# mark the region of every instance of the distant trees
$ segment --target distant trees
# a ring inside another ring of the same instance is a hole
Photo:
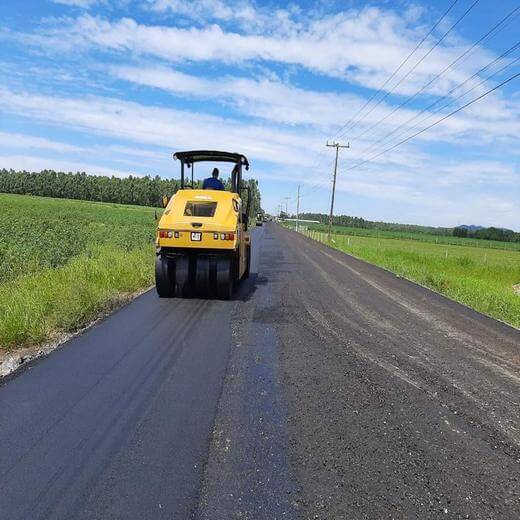
[[[249,190],[245,190],[242,192],[242,196],[244,204],[247,204],[248,199],[248,195],[245,193],[249,193],[251,197],[250,206],[250,216],[253,220],[256,216],[257,212],[261,211],[261,196],[259,187],[257,179],[249,179],[241,181],[245,188],[249,187]]]
[[[408,232],[429,234],[431,235],[464,237],[488,240],[504,241],[509,242],[520,242],[520,234],[511,230],[493,227],[468,229],[468,226],[460,226],[453,228],[436,227],[382,222],[365,220],[362,218],[343,215],[334,216],[333,223],[334,225],[359,228],[400,232]],[[301,219],[316,220],[324,224],[328,224],[328,215],[319,213],[303,213],[299,215]]]
[[[179,181],[175,180],[163,179],[158,176],[152,177],[137,177],[131,176],[124,178],[93,175],[88,175],[84,172],[72,173],[57,172],[52,170],[45,170],[38,172],[17,171],[2,169],[0,173],[0,192],[20,194],[29,194],[38,196],[64,198],[149,206],[159,206],[163,195],[172,195],[178,189]]]
[[[468,237],[468,230],[467,228],[462,226],[458,226],[453,229],[453,236],[460,237],[464,237],[462,238]]]
[[[476,230],[469,229],[465,226],[459,226],[453,229],[453,236],[459,236],[487,240],[503,241],[508,242],[520,242],[520,233],[518,233],[508,229],[492,227],[475,229]]]
[[[345,215],[336,215],[333,219],[334,225],[358,228],[391,231],[423,233],[437,235],[452,235],[452,229],[448,228],[425,226],[407,224],[391,223],[376,221],[369,221],[362,218]],[[311,220],[317,220],[324,224],[328,224],[328,215],[319,213],[302,213],[299,218]]]
[[[0,169],[0,192],[19,194],[28,194],[38,196],[75,199],[94,201],[157,207],[161,205],[163,195],[171,196],[179,189],[180,181],[176,179],[164,179],[158,176],[151,177],[147,176],[141,177],[131,176],[123,178],[94,175],[88,175],[84,172],[70,173],[58,172],[51,170],[44,170],[40,172],[31,172]],[[251,212],[252,216],[260,207],[260,195],[258,183],[254,178],[243,182],[250,187],[251,195]],[[197,188],[201,183],[196,183]],[[225,183],[229,185],[229,180]]]

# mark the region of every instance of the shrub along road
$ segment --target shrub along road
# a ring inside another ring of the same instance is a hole
[[[218,519],[315,518],[319,519],[442,518],[516,519],[520,515],[518,463],[520,459],[520,332],[379,269],[271,224],[254,232],[254,275],[241,286],[234,301],[160,300],[151,291],[0,386],[0,502],[5,518]]]

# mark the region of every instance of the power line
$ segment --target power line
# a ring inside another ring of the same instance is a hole
[[[428,32],[408,55],[400,64],[381,86],[378,91],[373,94],[348,122],[339,129],[334,135],[335,136],[339,134],[344,129],[365,109],[374,98],[382,92],[384,88],[396,75],[434,31],[460,0],[454,0]],[[314,166],[316,166],[319,159],[325,151],[322,149],[317,155],[314,161]],[[319,187],[320,182],[310,187],[310,188]],[[447,34],[447,33],[437,42],[437,46]],[[309,187],[304,187],[305,192]],[[424,59],[426,55],[421,58]],[[356,123],[354,123],[353,128]]]
[[[497,62],[502,59],[515,50],[520,46],[520,41],[514,45],[471,76],[453,88],[446,94],[432,103],[388,133],[384,135],[379,139],[367,147],[362,153],[362,155],[368,153],[380,143],[384,141],[401,129],[416,119],[422,114],[426,112],[443,100],[447,98],[457,90],[483,72]],[[462,98],[490,79],[499,74],[516,63],[520,58],[517,58],[483,80],[448,103],[437,109],[426,117],[421,122],[427,119],[432,115],[449,106],[458,100]]]
[[[395,76],[415,53],[449,13],[459,0],[454,0],[452,3],[422,39],[387,79],[379,88],[376,92],[372,94],[369,98],[350,120],[345,124],[332,136],[335,137],[348,127],[357,117],[370,103],[374,98],[382,92],[385,87]]]
[[[410,75],[433,51],[451,32],[470,12],[480,0],[475,0],[457,20],[425,54],[415,64],[390,90],[385,93],[383,97],[378,100],[378,102],[355,124],[358,124],[371,113],[378,106],[406,79],[410,76]],[[340,134],[341,137],[344,134]],[[354,126],[350,129],[354,128]]]
[[[518,11],[520,10],[520,6],[518,6],[510,12],[469,48],[460,55],[440,72],[419,89],[419,90],[400,104],[378,121],[369,126],[354,138],[358,139],[374,128],[378,126],[392,115],[398,110],[409,103],[442,76],[457,63],[471,52],[481,43],[485,40],[490,38],[493,32],[495,31]]]
[[[470,89],[465,92],[454,100],[453,100],[434,111],[434,114],[439,112],[443,109],[451,105],[456,101],[464,97],[471,92],[494,77],[515,64],[520,61],[520,57],[517,57],[511,62],[486,78]],[[417,125],[414,125],[413,129],[417,128],[420,124],[425,121],[431,117],[431,115],[426,116],[428,117],[422,119]]]
[[[511,23],[514,15],[520,8],[518,6],[511,11],[476,42],[425,85],[409,99],[391,112],[384,119],[397,111],[403,105],[408,103],[446,72],[450,68],[470,53],[482,42],[496,35]],[[414,66],[367,113],[352,126],[352,129],[367,116],[415,70],[418,66],[473,9],[479,0],[475,0],[470,6],[459,18]],[[411,118],[394,130],[366,148],[363,154],[373,148],[380,142],[385,140],[396,132],[460,88],[466,83],[483,72],[497,61],[517,48],[518,45],[511,48],[498,58],[494,60],[472,76],[452,89],[445,95]],[[361,108],[336,134],[347,127],[382,90],[408,61],[422,44],[452,9],[458,1],[454,1],[442,16],[380,88],[377,92],[370,97]],[[489,76],[485,80],[447,104],[435,111],[435,113],[445,108],[472,91],[483,83],[507,68],[517,61],[517,60]],[[326,188],[325,180],[319,180],[310,186],[305,186],[303,190]],[[375,158],[377,155],[355,165],[351,169],[355,168]],[[383,121],[379,121],[357,136],[359,137]],[[427,130],[430,126],[413,136],[408,137],[404,142]],[[430,118],[431,114],[424,118],[421,122]],[[321,156],[323,152],[320,152],[317,157]],[[390,150],[383,150],[382,154]],[[301,196],[303,199],[308,193]],[[396,146],[404,143],[400,142]]]
[[[514,75],[506,79],[496,86],[470,101],[464,105],[453,111],[431,124],[419,131],[388,148],[357,164],[356,164],[345,171],[350,171],[374,160],[375,159],[388,152],[407,142],[442,122],[483,98],[489,94],[505,85],[520,76],[520,71]]]

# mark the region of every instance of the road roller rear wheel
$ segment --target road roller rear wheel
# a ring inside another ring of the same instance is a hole
[[[246,249],[246,268],[244,274],[244,278],[248,278],[250,274],[251,260],[251,246],[248,246]]]
[[[178,297],[190,297],[190,258],[187,256],[178,256],[175,260],[175,268],[176,296]]]
[[[175,293],[175,266],[169,259],[158,255],[156,259],[155,270],[156,289],[159,297],[166,298],[173,297]]]
[[[217,258],[217,274],[216,272],[217,297],[221,299],[228,300],[232,297],[235,276],[234,271],[234,263],[232,257]]]
[[[210,296],[212,292],[211,287],[211,278],[210,273],[211,269],[210,262],[210,258],[207,256],[199,256],[196,260],[196,266],[195,281],[196,291],[197,295],[203,297]]]

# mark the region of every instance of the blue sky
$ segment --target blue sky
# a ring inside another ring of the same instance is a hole
[[[0,14],[0,167],[37,171],[46,168],[102,174],[176,176],[178,165],[171,160],[172,151],[195,148],[214,148],[246,153],[252,164],[251,174],[260,180],[264,208],[273,213],[284,197],[291,197],[288,209],[294,213],[297,185],[302,184],[301,211],[328,212],[333,150],[324,146],[328,138],[350,143],[351,148],[341,151],[335,211],[369,219],[434,225],[481,224],[520,228],[520,101],[519,78],[405,144],[373,157],[520,71],[520,49],[514,49],[504,58],[496,59],[516,44],[520,33],[520,10],[515,12],[516,0],[479,0],[444,38],[450,27],[473,5],[475,0],[459,0],[391,81],[385,82],[454,1],[446,0],[423,2],[396,1],[278,2],[207,0],[2,0]],[[504,18],[505,22],[473,49],[472,45]],[[343,128],[375,93],[375,98],[347,127]]]

